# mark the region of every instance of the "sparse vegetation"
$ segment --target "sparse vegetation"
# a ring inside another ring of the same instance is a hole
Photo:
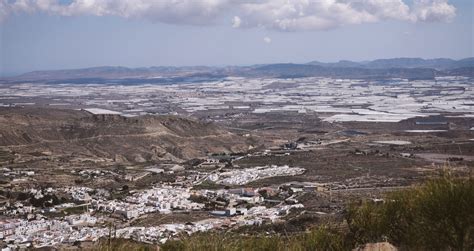
[[[422,186],[389,194],[386,198],[384,203],[379,204],[367,202],[357,205],[351,205],[347,211],[346,217],[353,240],[358,244],[387,240],[395,245],[409,249],[422,250],[473,250],[474,246],[474,179],[456,179],[445,173],[441,178],[425,182]]]
[[[213,233],[205,233],[194,235],[188,238],[184,238],[180,240],[169,241],[160,247],[165,251],[192,250],[228,250],[232,251],[243,250],[268,251],[291,250],[346,250],[348,247],[344,241],[343,235],[327,226],[322,226],[306,233],[288,236],[284,235],[276,235],[266,236],[260,235],[246,236],[238,235],[234,233],[221,234]]]
[[[149,244],[141,243],[129,240],[121,239],[112,239],[108,240],[104,239],[98,243],[98,245],[92,248],[80,248],[84,250],[99,251],[112,251],[117,250],[138,251],[149,251],[158,250],[158,246]]]

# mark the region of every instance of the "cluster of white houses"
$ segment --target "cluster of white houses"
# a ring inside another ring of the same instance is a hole
[[[96,224],[97,220],[98,219],[88,214],[82,214],[65,217],[60,220],[49,220],[43,219],[30,221],[21,219],[11,219],[0,221],[0,238],[11,248],[25,248],[31,246],[38,247],[49,246],[53,246],[60,243],[73,243],[77,241],[95,241],[102,237],[108,232],[103,228],[88,227]]]
[[[199,210],[203,208],[203,204],[193,202],[187,199],[190,197],[190,188],[185,188],[166,186],[157,187],[133,194],[125,198],[124,201],[110,200],[93,200],[91,205],[97,210],[116,214],[122,216],[127,219],[132,219],[144,214],[155,212],[168,213],[173,209],[190,210]]]
[[[114,229],[104,227],[96,226],[99,219],[86,213],[86,214],[67,216],[61,219],[49,220],[44,219],[31,221],[20,219],[12,219],[0,221],[0,239],[7,243],[7,247],[16,249],[19,248],[53,246],[59,244],[71,244],[78,241],[96,241],[103,237],[112,236],[118,238],[132,239],[138,241],[153,243],[163,243],[180,233],[184,233],[191,234],[197,232],[203,232],[213,229],[226,228],[234,226],[253,225],[258,225],[267,220],[273,222],[282,216],[287,214],[291,208],[302,208],[303,204],[296,204],[294,205],[287,205],[271,208],[267,208],[263,206],[256,206],[244,211],[245,212],[237,216],[235,208],[230,214],[222,216],[234,216],[232,217],[225,217],[211,218],[195,222],[172,224],[164,224],[153,227],[126,227]]]
[[[90,191],[97,191],[86,187],[72,187],[59,189],[62,191],[72,195],[76,200],[87,201],[84,205],[90,206],[86,213],[48,219],[39,214],[35,217],[27,219],[8,219],[0,222],[0,239],[7,247],[12,248],[54,246],[60,244],[71,244],[78,241],[96,241],[102,237],[113,236],[119,238],[126,238],[153,243],[164,242],[180,233],[191,233],[216,229],[247,225],[258,225],[266,221],[273,222],[282,216],[287,214],[291,208],[302,208],[303,204],[286,205],[282,203],[274,207],[267,207],[260,205],[265,199],[258,193],[258,189],[247,189],[241,188],[237,189],[203,190],[193,191],[189,188],[177,187],[163,185],[158,187],[132,193],[122,200],[107,200],[103,197],[89,196]],[[165,213],[170,213],[174,210],[183,210],[188,211],[204,209],[204,204],[194,202],[190,200],[191,195],[203,196],[210,200],[217,198],[225,198],[229,203],[218,210],[209,212],[214,218],[193,222],[174,224],[167,224],[150,227],[120,227],[112,229],[105,224],[107,217],[116,215],[125,220],[133,219],[145,214],[154,212]],[[55,192],[50,189],[42,192],[38,190],[30,191],[37,197],[41,197],[44,193]],[[53,208],[59,210],[78,205],[73,203],[59,205]],[[90,215],[93,211],[107,213]],[[243,202],[246,206],[241,206]]]
[[[216,182],[221,184],[236,185],[242,185],[256,180],[261,179],[278,176],[290,176],[299,175],[304,173],[305,169],[296,167],[289,167],[288,165],[280,166],[273,165],[271,166],[267,166],[233,170],[213,175],[209,177],[209,179]]]

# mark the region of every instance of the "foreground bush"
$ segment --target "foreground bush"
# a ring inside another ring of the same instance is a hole
[[[147,244],[124,239],[101,239],[97,245],[97,246],[89,248],[90,247],[81,247],[80,250],[101,251],[113,251],[118,250],[123,251],[121,250],[128,251],[152,251],[159,250],[159,247],[156,245]]]
[[[441,178],[429,181],[418,187],[392,193],[387,196],[384,203],[378,204],[367,202],[349,207],[346,217],[349,227],[351,237],[356,244],[360,244],[387,240],[392,243],[405,249],[416,250],[474,250],[474,181],[470,179],[454,179],[447,174]]]
[[[306,251],[329,250],[347,250],[344,243],[343,235],[327,227],[320,227],[307,233],[289,236],[244,236],[231,233],[227,234],[206,233],[194,235],[188,238],[184,238],[180,240],[169,241],[165,244],[161,246],[162,250],[167,251],[173,251],[177,250],[186,251],[191,250],[222,251],[220,250],[241,251],[249,250],[256,251],[273,251],[296,250]]]

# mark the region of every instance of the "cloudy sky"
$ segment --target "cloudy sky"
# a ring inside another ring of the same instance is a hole
[[[473,56],[474,30],[473,18],[474,8],[472,0],[0,0],[0,75],[10,75],[35,70],[75,68],[108,65],[117,65],[133,67],[160,65],[243,65],[282,62],[302,63],[314,60],[332,62],[343,59],[354,60],[368,60],[378,58],[405,57],[420,57],[427,58],[448,57],[456,59]]]

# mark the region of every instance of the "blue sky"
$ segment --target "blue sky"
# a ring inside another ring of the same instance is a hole
[[[129,1],[122,6],[100,2],[95,5],[70,5],[75,1],[41,6],[33,0],[22,0],[24,5],[11,6],[15,1],[0,0],[0,74],[6,76],[36,70],[76,68],[109,65],[116,65],[132,67],[170,65],[176,66],[189,65],[244,65],[283,62],[305,63],[314,60],[329,62],[345,59],[358,61],[380,58],[405,57],[417,57],[430,58],[447,57],[457,59],[473,56],[474,32],[473,11],[473,0],[418,0],[424,4],[415,6],[413,1],[381,0],[380,6],[368,5],[366,0],[346,0],[342,2],[356,2],[347,9],[347,5],[335,5],[332,0],[312,0],[318,2],[287,6],[278,5],[277,1],[264,5],[260,3],[247,6],[237,5],[231,0],[195,0],[188,7],[185,2],[180,8],[146,5],[135,7],[140,1]],[[4,10],[2,17],[2,1]]]

